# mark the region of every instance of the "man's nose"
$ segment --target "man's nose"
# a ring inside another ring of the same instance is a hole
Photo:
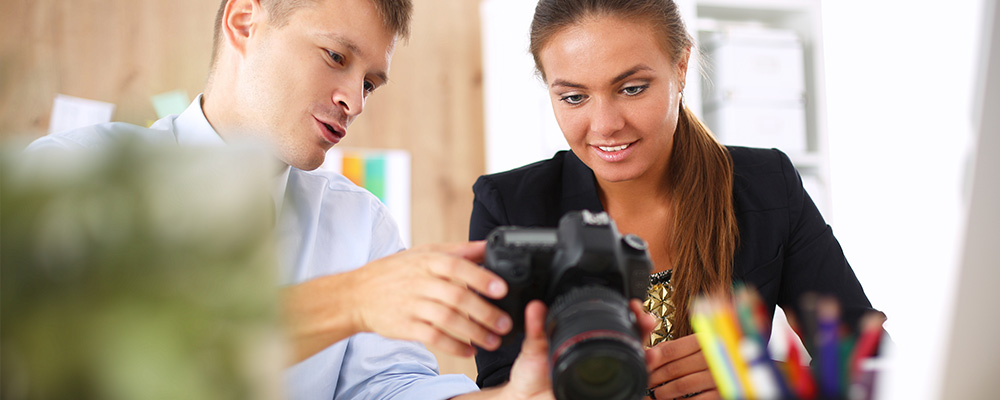
[[[347,117],[355,117],[363,111],[365,100],[363,82],[359,85],[344,86],[335,91],[332,99],[335,105],[340,106]]]

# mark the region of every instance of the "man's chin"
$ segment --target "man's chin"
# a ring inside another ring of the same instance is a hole
[[[299,170],[310,171],[317,169],[325,162],[325,153],[319,153],[321,154],[301,157],[289,157],[283,162]]]

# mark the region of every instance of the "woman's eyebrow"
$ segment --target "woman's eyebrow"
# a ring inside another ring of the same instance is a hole
[[[629,69],[610,80],[611,85],[622,81],[641,71],[653,71],[653,69],[644,64],[639,64]],[[586,89],[585,85],[568,81],[563,79],[557,79],[552,82],[551,87],[556,87],[556,86],[573,88]]]

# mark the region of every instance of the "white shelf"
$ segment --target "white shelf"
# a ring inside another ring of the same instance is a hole
[[[804,87],[803,101],[805,113],[805,150],[791,149],[785,150],[806,182],[810,182],[808,189],[827,220],[833,216],[830,206],[830,175],[826,121],[826,111],[821,9],[819,0],[677,0],[689,31],[699,45],[711,33],[733,27],[751,27],[786,30],[795,33],[802,45]],[[697,52],[692,58],[693,69],[689,70],[685,96],[690,99],[689,106],[704,120],[705,102],[710,101],[702,91],[703,75],[700,70],[711,71],[714,65],[703,66],[705,60],[697,59]]]
[[[815,6],[817,2],[810,0],[754,0],[750,1],[746,0],[697,0],[698,7],[712,7],[730,9],[765,10],[774,11],[801,10],[808,10]]]

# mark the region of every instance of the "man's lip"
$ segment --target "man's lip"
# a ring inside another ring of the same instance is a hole
[[[342,139],[346,136],[346,131],[340,124],[334,123],[326,122],[317,118],[315,118],[319,125],[323,135],[326,140],[334,144],[338,143]],[[328,128],[333,128],[333,131],[332,131]]]

